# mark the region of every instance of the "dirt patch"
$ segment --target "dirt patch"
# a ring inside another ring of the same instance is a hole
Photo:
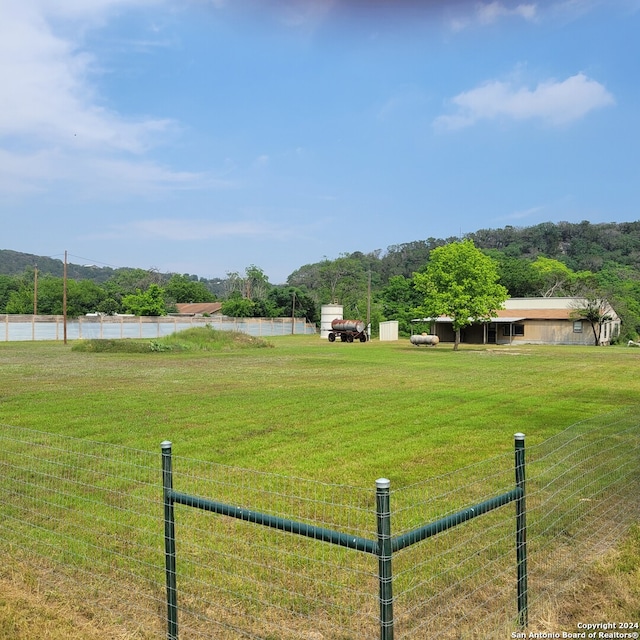
[[[79,615],[69,605],[30,587],[20,580],[13,582],[6,579],[0,579],[0,640],[32,640],[36,638],[45,638],[49,640],[97,640],[105,636],[94,628],[91,621]]]

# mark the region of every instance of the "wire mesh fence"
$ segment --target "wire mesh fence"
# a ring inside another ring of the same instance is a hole
[[[80,612],[105,638],[163,638],[167,628],[161,452],[146,452],[0,424],[0,550],[6,560],[0,569],[2,581],[26,575],[45,593]],[[377,558],[373,555],[180,505],[175,506],[177,595],[180,639],[340,640],[378,638],[381,630]],[[640,515],[640,419],[637,406],[571,426],[549,440],[527,447],[528,593],[530,619],[533,625],[548,602],[562,597],[594,558],[613,546]],[[393,554],[393,606],[395,639],[508,637],[517,626],[515,534],[515,511],[511,503]],[[173,455],[173,478],[175,490],[270,515],[340,532],[355,538],[376,539],[376,484],[360,487],[337,485],[232,467]],[[462,469],[390,491],[390,521],[394,537],[514,488],[513,454],[506,454]]]

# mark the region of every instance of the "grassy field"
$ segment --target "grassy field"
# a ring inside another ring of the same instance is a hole
[[[446,343],[434,348],[417,348],[407,342],[330,343],[312,335],[268,338],[269,348],[221,348],[194,351],[137,353],[78,351],[59,343],[0,343],[0,423],[155,452],[163,440],[172,440],[175,455],[324,482],[372,488],[376,477],[389,477],[394,488],[404,486],[512,451],[514,432],[525,432],[529,446],[542,442],[570,425],[639,402],[640,349],[536,346],[507,347],[463,345],[457,354]],[[590,579],[590,587],[549,609],[550,630],[558,619],[565,626],[594,611],[588,603],[596,597],[603,611],[629,616],[638,615],[637,603],[626,601],[619,593],[640,593],[638,529],[634,528],[617,554],[607,554]],[[0,624],[10,620],[13,629],[28,629],[21,638],[32,637],[41,612],[42,624],[58,628],[51,605],[5,568],[0,581],[9,586],[0,602]],[[59,637],[94,638],[91,626],[73,636],[64,625]],[[50,629],[43,637],[58,637]]]
[[[447,471],[510,449],[514,432],[525,432],[531,445],[574,423],[624,406],[639,403],[640,350],[626,348],[465,346],[456,354],[446,344],[433,348],[417,348],[404,341],[384,343],[331,344],[316,337],[294,336],[269,339],[275,348],[212,352],[126,354],[118,353],[78,353],[59,343],[6,343],[0,345],[0,422],[153,451],[163,439],[172,440],[175,454],[319,480],[369,486],[378,476],[390,477],[397,486]]]

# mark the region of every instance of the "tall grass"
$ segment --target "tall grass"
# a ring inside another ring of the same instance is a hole
[[[158,339],[93,339],[77,341],[72,347],[72,351],[95,353],[134,353],[208,351],[225,351],[248,348],[256,348],[273,347],[272,343],[266,341],[241,332],[215,330],[209,325],[202,327],[196,327],[173,333]]]

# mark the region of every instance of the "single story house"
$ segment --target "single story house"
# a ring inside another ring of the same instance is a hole
[[[595,345],[595,339],[591,324],[588,320],[580,316],[579,310],[586,302],[583,298],[569,297],[548,298],[511,298],[505,301],[503,309],[497,311],[496,315],[486,322],[475,322],[461,331],[461,342],[475,344],[544,344],[567,345]],[[455,338],[451,318],[443,316],[435,319],[418,319],[413,322],[431,322],[431,334],[437,335],[441,342],[453,342]],[[607,302],[606,311],[607,318],[602,327],[600,341],[602,345],[608,344],[620,334],[620,318]]]
[[[213,315],[221,315],[221,309],[222,303],[218,302],[209,302],[205,303],[177,303],[176,307],[179,313],[171,315],[190,316],[203,316],[206,314],[210,316]]]

